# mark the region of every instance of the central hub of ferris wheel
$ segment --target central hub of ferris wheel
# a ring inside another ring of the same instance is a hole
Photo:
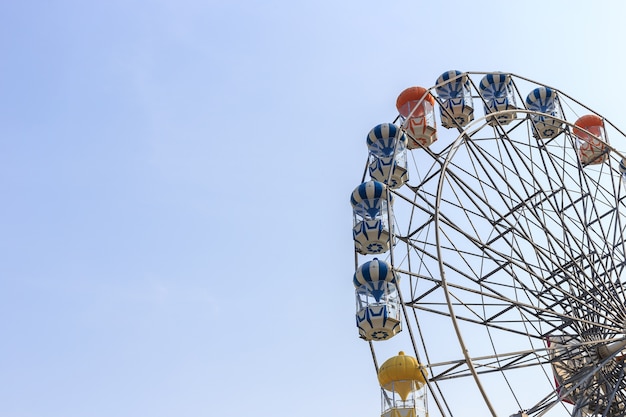
[[[358,336],[369,343],[381,389],[382,417],[450,416],[472,414],[485,415],[626,417],[626,378],[623,360],[626,356],[626,290],[621,276],[626,264],[626,163],[618,146],[626,146],[624,134],[601,115],[556,89],[513,74],[448,71],[440,76],[433,87],[408,87],[396,97],[397,118],[376,125],[365,135],[368,154],[363,180],[351,194],[355,264],[356,323]],[[379,367],[378,354],[388,355],[402,351]]]
[[[626,338],[621,340],[612,342],[598,346],[597,351],[599,359],[603,360],[609,358],[613,358],[616,360],[622,361],[624,357],[621,353],[626,349]]]

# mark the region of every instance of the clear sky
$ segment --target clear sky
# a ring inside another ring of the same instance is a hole
[[[379,416],[379,392],[368,346],[358,339],[354,321],[352,218],[348,196],[360,181],[367,155],[365,136],[374,125],[394,119],[397,94],[410,85],[431,86],[443,71],[508,71],[550,85],[572,95],[625,130],[623,77],[626,3],[619,1],[457,1],[296,1],[211,0],[3,1],[0,9],[0,417],[285,416]]]

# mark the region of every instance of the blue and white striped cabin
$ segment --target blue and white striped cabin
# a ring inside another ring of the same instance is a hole
[[[530,119],[533,125],[534,136],[540,139],[552,138],[558,135],[562,130],[562,122],[558,120],[562,118],[558,104],[558,97],[556,91],[548,87],[538,87],[531,91],[526,98],[526,105],[527,109],[533,111],[541,113],[542,114],[531,114]]]
[[[457,70],[453,70],[443,73],[436,81],[436,90],[440,103],[440,114],[442,126],[446,128],[461,127],[465,126],[474,119],[474,109],[470,86],[469,77]]]
[[[370,156],[368,165],[370,176],[373,180],[383,183],[394,189],[398,188],[408,181],[407,158],[406,158],[408,138],[399,127],[391,123],[383,123],[374,127],[369,133],[367,137],[367,144]]]
[[[484,76],[481,81],[479,87],[481,96],[484,100],[485,106],[485,114],[487,115],[498,112],[516,109],[516,102],[514,93],[512,80],[509,74],[501,73],[491,73]],[[516,112],[509,112],[486,118],[488,123],[493,126],[508,124],[517,117]]]
[[[397,287],[397,275],[389,264],[376,258],[373,259],[359,266],[354,275],[353,281],[356,297],[356,322],[360,337],[366,340],[386,340],[392,337],[401,330],[400,303]]]
[[[353,192],[351,196],[351,203],[354,215],[353,236],[356,251],[362,254],[374,254],[383,253],[389,250],[391,245],[390,223],[392,196],[388,191],[387,186],[380,182],[371,180],[360,184]]]

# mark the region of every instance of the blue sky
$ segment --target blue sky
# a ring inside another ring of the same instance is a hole
[[[557,87],[591,107],[619,126],[625,128],[622,42],[626,37],[622,2],[542,1],[512,2],[332,1],[49,1],[0,2],[0,335],[0,417],[194,416],[297,415],[378,415],[379,393],[368,346],[358,339],[354,321],[352,222],[349,195],[360,180],[367,155],[364,137],[374,124],[394,120],[396,95],[410,85],[431,86],[443,71],[508,71]]]

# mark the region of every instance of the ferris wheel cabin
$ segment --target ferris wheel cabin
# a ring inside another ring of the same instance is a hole
[[[356,322],[360,337],[368,341],[386,340],[394,336],[401,331],[400,308],[400,302],[396,286],[397,282],[396,274],[388,263],[375,258],[361,265],[354,274],[353,283],[355,287],[355,292],[357,305]]]
[[[353,216],[354,220],[353,231],[353,236],[356,252],[363,254],[376,254],[383,253],[389,250],[391,245],[390,227],[388,219],[391,214],[391,209],[392,195],[388,193],[387,186],[380,182],[372,180],[360,184],[353,192],[351,196],[351,202],[353,209]]]
[[[406,157],[407,137],[398,126],[391,123],[384,123],[376,126],[370,131],[367,137],[367,144],[370,156],[368,165],[370,176],[372,179],[385,184],[394,189],[398,188],[408,181],[407,159]]]
[[[536,114],[532,114],[530,118],[533,125],[533,136],[539,139],[546,139],[556,137],[562,130],[562,122],[557,119],[562,118],[558,104],[558,97],[556,93],[553,89],[546,87],[538,87],[529,93],[526,99],[526,105],[527,109],[533,111],[541,113],[540,115]]]
[[[428,375],[426,368],[418,362],[416,358],[406,355],[401,350],[398,355],[390,358],[381,365],[377,375],[379,383],[381,387],[381,395],[382,409],[381,417],[426,417],[428,414],[425,408],[425,393],[423,388],[426,383],[426,379]]]
[[[457,70],[453,70],[443,73],[436,81],[436,92],[440,101],[440,116],[442,126],[446,128],[461,127],[465,126],[474,119],[474,109],[469,79],[467,75]]]
[[[479,87],[481,95],[485,101],[484,104],[485,114],[490,114],[508,110],[516,110],[516,104],[512,80],[510,74],[498,73],[491,73],[484,76],[481,81]],[[507,125],[517,117],[516,113],[510,112],[493,116],[486,119],[491,126],[503,125]]]
[[[606,161],[608,157],[608,148],[606,145],[606,135],[602,118],[594,114],[590,114],[580,117],[575,123],[575,127],[573,133],[578,142],[578,154],[582,165],[589,165],[600,164]]]
[[[403,119],[403,128],[409,136],[408,149],[413,149],[421,147],[427,147],[437,140],[435,112],[434,110],[435,100],[428,90],[422,87],[410,87],[401,92],[396,101],[396,107]]]

